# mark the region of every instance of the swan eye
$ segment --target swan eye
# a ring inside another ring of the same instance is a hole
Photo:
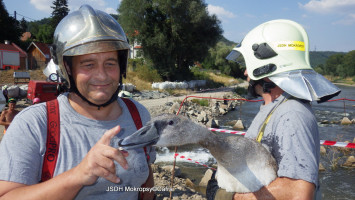
[[[174,120],[173,122],[172,120],[168,122],[169,125],[173,125],[174,124]]]

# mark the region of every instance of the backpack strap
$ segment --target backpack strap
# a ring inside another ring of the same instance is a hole
[[[126,98],[121,98],[126,105],[131,115],[137,129],[138,130],[143,127],[142,122],[142,121],[137,108],[136,106],[130,99]],[[149,161],[150,157],[148,153],[147,152],[147,148],[143,146],[145,154],[147,158],[147,161]]]
[[[143,127],[142,122],[142,121],[137,108],[136,106],[130,99],[126,98],[121,98],[126,105],[129,111],[136,126],[137,130],[138,130]],[[147,158],[147,162],[149,162],[150,158],[149,154],[147,152],[147,148],[143,146],[144,152]],[[139,199],[143,199],[144,196],[144,192],[140,192],[139,197]],[[145,183],[140,187],[146,187]]]
[[[46,151],[44,157],[43,163],[42,170],[41,182],[47,181],[53,177],[57,161],[59,151],[60,139],[60,127],[59,106],[58,101],[59,100],[56,99],[49,101],[46,102],[47,114],[47,132]]]

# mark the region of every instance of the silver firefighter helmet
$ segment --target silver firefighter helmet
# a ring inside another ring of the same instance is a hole
[[[64,64],[64,56],[74,56],[95,53],[114,51],[118,51],[120,70],[121,75],[124,77],[126,72],[129,48],[129,44],[125,34],[119,23],[110,15],[102,11],[94,9],[88,5],[82,5],[80,9],[71,13],[62,19],[56,28],[54,35],[54,40],[53,47],[51,50],[52,57],[54,61],[59,67],[60,76],[67,80],[68,88],[70,88],[70,81],[67,69]]]

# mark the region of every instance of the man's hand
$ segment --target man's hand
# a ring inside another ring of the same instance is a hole
[[[75,173],[79,179],[82,185],[92,185],[99,178],[97,177],[102,177],[114,183],[120,182],[119,178],[116,174],[116,170],[114,161],[118,162],[124,169],[128,169],[128,164],[125,158],[128,156],[128,152],[122,151],[119,150],[110,146],[110,142],[112,138],[120,132],[120,125],[113,128],[105,132],[105,133],[97,143],[92,147],[88,153],[77,167],[75,167]]]

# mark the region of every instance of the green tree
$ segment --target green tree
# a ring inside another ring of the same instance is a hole
[[[205,58],[202,64],[204,68],[220,70],[222,72],[221,73],[235,77],[243,77],[243,70],[241,66],[238,63],[230,61],[227,60],[226,57],[231,51],[235,44],[230,44],[228,47],[224,40],[221,40],[221,41],[217,43],[215,47],[209,49],[209,54]]]
[[[319,64],[318,66],[314,68],[315,71],[320,74],[326,74],[324,72],[324,68],[325,68],[323,64]]]
[[[327,75],[331,75],[335,76],[340,74],[337,74],[337,69],[342,63],[344,56],[344,54],[334,54],[329,57],[326,62],[324,72]]]
[[[24,17],[23,17],[20,22],[20,27],[22,32],[26,32],[28,27],[27,22]]]
[[[41,42],[47,43],[51,43],[53,42],[53,38],[54,32],[56,27],[63,18],[67,15],[68,15],[69,11],[67,0],[55,0],[51,3],[54,5],[50,7],[53,9],[51,17],[49,23],[48,22],[44,25],[45,24],[40,25],[37,30],[38,31],[35,35],[37,40]]]
[[[23,32],[20,27],[20,23],[13,17],[9,16],[9,14],[3,2],[3,0],[0,0],[0,41],[2,44],[5,40],[9,40],[12,42],[18,43],[21,35],[22,35]]]
[[[346,75],[349,76],[355,76],[355,50],[354,50],[352,51],[351,51],[344,55],[343,63],[345,70]]]
[[[51,18],[52,16],[51,24],[54,29],[65,16],[68,15],[69,11],[68,4],[67,0],[56,0],[52,2],[54,6],[51,6],[52,10],[53,9]]]
[[[43,19],[35,21],[29,22],[28,22],[27,26],[28,24],[28,31],[34,36],[38,34],[39,30],[41,25],[46,25],[44,24],[50,25],[51,21],[51,18],[43,18]]]
[[[216,44],[222,33],[220,26],[220,22],[215,15],[210,16],[207,11],[206,4],[201,0],[123,0],[118,10],[119,16],[119,21],[128,35],[131,41],[136,40],[142,44],[143,52],[144,56],[152,61],[153,64],[165,80],[186,80],[192,77],[189,67],[193,65],[195,61],[202,61],[208,53],[208,49]]]
[[[54,30],[51,25],[47,24],[44,24],[39,26],[39,29],[35,36],[37,41],[43,42],[44,43],[51,44],[53,41],[53,36]]]

